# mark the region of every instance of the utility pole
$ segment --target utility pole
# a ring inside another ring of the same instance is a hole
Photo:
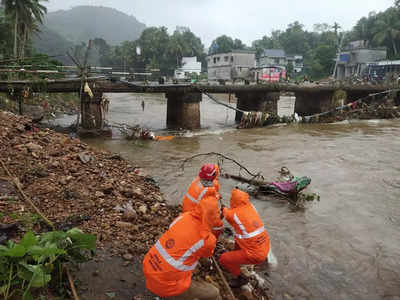
[[[342,47],[343,42],[345,37],[345,33],[343,33],[341,40],[339,44],[337,55],[337,56],[334,69],[333,71],[332,78],[334,78],[337,70],[337,66],[340,59],[340,55]]]
[[[336,22],[335,21],[333,26],[332,26],[335,32],[336,38],[338,35],[338,29],[341,28],[339,24]]]

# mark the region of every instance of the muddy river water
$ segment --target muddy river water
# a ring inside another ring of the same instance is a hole
[[[262,172],[267,179],[275,179],[281,166],[286,166],[296,175],[307,175],[313,179],[308,191],[318,193],[322,200],[311,204],[302,210],[295,210],[286,202],[277,200],[265,201],[252,198],[270,236],[273,251],[278,260],[278,267],[270,273],[269,278],[274,287],[276,299],[400,299],[400,120],[386,120],[354,121],[337,124],[304,124],[244,130],[234,130],[234,112],[205,98],[201,103],[201,122],[204,129],[187,133],[170,141],[155,142],[149,141],[125,141],[117,135],[112,139],[91,139],[85,141],[95,146],[119,153],[147,170],[159,183],[162,191],[170,203],[179,203],[202,163],[211,160],[206,158],[197,159],[186,165],[183,172],[181,168],[181,160],[195,154],[215,151],[231,157],[242,163],[251,170]],[[163,96],[145,95],[116,94],[110,96],[110,111],[108,117],[110,121],[142,125],[155,131],[160,135],[169,135],[165,129],[166,119],[166,101]],[[221,177],[220,182],[223,199],[228,204],[231,190],[238,183]],[[293,99],[286,98],[279,103],[281,113],[293,110]],[[225,161],[224,168],[228,171],[237,172],[237,167]],[[145,101],[144,112],[141,106],[141,101]]]

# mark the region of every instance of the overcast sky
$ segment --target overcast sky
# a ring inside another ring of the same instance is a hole
[[[112,7],[135,17],[147,26],[166,26],[172,34],[176,26],[187,26],[200,38],[207,48],[216,37],[223,34],[240,39],[249,46],[252,41],[260,38],[264,35],[270,35],[271,31],[275,29],[285,30],[288,24],[297,21],[305,25],[307,30],[312,30],[315,23],[325,23],[332,24],[337,21],[345,30],[351,29],[360,18],[372,11],[382,11],[393,5],[394,0],[269,0],[49,0],[48,11],[54,11],[60,9],[67,9],[79,5],[92,5]]]

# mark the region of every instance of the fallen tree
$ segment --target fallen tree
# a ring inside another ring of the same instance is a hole
[[[256,197],[260,194],[273,194],[282,197],[292,204],[298,207],[304,206],[306,202],[320,199],[318,195],[314,194],[306,194],[301,192],[306,189],[311,182],[311,178],[305,176],[299,177],[292,175],[287,167],[282,167],[279,173],[280,173],[279,179],[275,181],[265,181],[264,177],[261,172],[252,172],[242,164],[231,158],[223,154],[215,152],[209,152],[207,153],[200,153],[185,159],[182,163],[182,170],[184,167],[185,163],[199,157],[206,156],[216,156],[220,170],[221,176],[226,178],[235,180],[242,183],[246,183],[253,187],[247,191]],[[240,167],[237,175],[224,171],[223,165],[224,161],[229,161]],[[241,176],[244,170],[249,177]]]

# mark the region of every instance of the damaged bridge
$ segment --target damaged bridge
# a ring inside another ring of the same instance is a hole
[[[277,113],[277,104],[281,92],[293,92],[296,98],[295,112],[302,116],[323,112],[366,96],[396,88],[392,86],[374,85],[323,85],[315,84],[303,85],[274,83],[251,85],[212,85],[190,84],[158,84],[152,83],[148,84],[107,80],[103,78],[89,78],[83,81],[79,79],[28,81],[0,81],[0,92],[7,93],[22,106],[23,98],[32,93],[44,92],[49,93],[81,93],[81,101],[82,128],[89,130],[95,130],[102,129],[104,124],[103,93],[165,93],[167,101],[167,127],[193,129],[200,128],[200,105],[203,93],[222,94],[234,94],[237,100],[236,122],[240,121],[243,111],[257,111],[273,113]]]

